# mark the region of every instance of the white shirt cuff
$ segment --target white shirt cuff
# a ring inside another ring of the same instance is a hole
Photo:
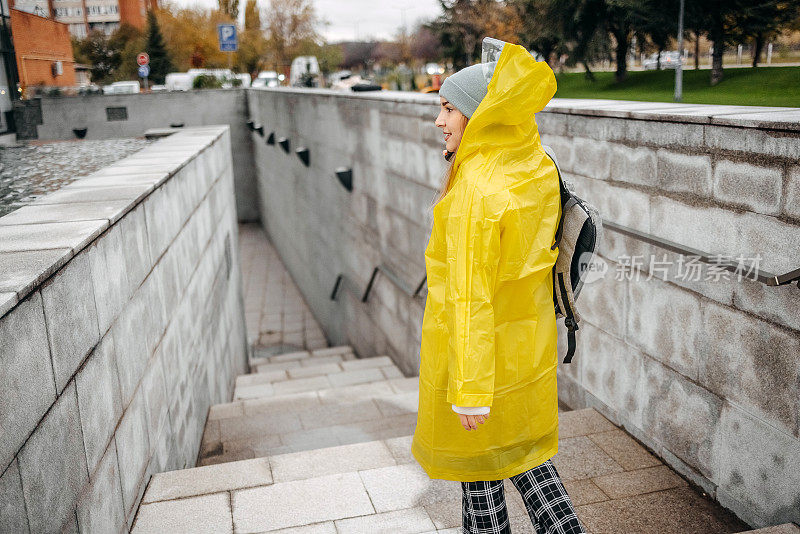
[[[458,413],[466,415],[484,415],[490,412],[490,406],[468,407],[463,407],[452,405],[452,410]]]

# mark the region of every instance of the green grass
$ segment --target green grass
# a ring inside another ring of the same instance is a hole
[[[725,68],[723,81],[713,87],[709,85],[710,70],[684,70],[683,75],[683,103],[770,106],[800,107],[800,67]],[[614,82],[614,72],[596,72],[596,82],[586,80],[583,72],[557,74],[557,98],[589,98],[644,101],[673,102],[675,74],[673,70],[629,72],[627,80],[618,84]]]

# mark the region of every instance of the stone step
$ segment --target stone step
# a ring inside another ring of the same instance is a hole
[[[402,373],[387,356],[376,357],[293,367],[284,370],[276,369],[237,377],[234,392],[234,400],[261,398],[278,395],[353,385],[403,377]],[[302,361],[313,361],[316,359],[310,358]]]
[[[348,386],[308,391],[218,405],[211,408],[203,437],[198,465],[208,465],[287,452],[291,452],[412,434],[415,427],[418,396],[418,377],[409,377]]]
[[[235,524],[236,532],[307,533],[456,533],[461,523],[461,487],[457,481],[429,478],[410,454],[411,435],[303,451],[271,455],[267,457],[154,475],[146,490],[132,532],[138,534],[157,532],[232,532]],[[621,532],[634,523],[640,532],[660,532],[658,524],[674,524],[676,516],[686,525],[698,525],[698,532],[728,532],[723,516],[706,504],[682,479],[594,409],[560,413],[559,453],[552,459],[580,515],[590,531]],[[535,532],[520,496],[508,478],[503,482],[512,531],[518,534],[531,534]],[[628,517],[625,524],[612,523],[617,515]]]
[[[297,362],[288,366],[292,366],[301,365],[302,360],[313,359],[317,359],[317,363],[325,363],[335,361],[341,361],[357,359],[351,346],[346,345],[309,350],[305,350],[259,356],[259,352],[248,360],[252,371],[257,371],[259,366],[264,366],[263,371],[279,368],[273,364],[292,362]]]

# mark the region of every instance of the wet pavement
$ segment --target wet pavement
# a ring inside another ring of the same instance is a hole
[[[54,191],[79,178],[111,164],[147,146],[151,141],[141,138],[127,138],[125,139],[64,141],[44,143],[31,143],[27,145],[0,147],[0,217],[17,209],[50,192]]]

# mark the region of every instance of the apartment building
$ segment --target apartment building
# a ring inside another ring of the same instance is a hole
[[[16,9],[48,18],[52,18],[68,25],[69,31],[73,36],[84,37],[92,30],[99,30],[109,35],[123,23],[127,23],[139,28],[144,28],[147,10],[156,8],[159,0],[11,0],[12,6]]]

